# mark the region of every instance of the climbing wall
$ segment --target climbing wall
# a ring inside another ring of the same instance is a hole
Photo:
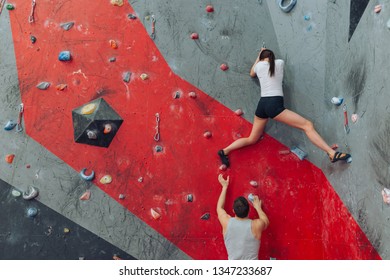
[[[255,34],[261,18],[245,31],[246,24],[256,11],[261,11],[264,20],[275,16],[274,11],[261,1],[250,1],[246,10],[232,3],[224,6],[215,0],[213,11],[206,11],[206,1],[187,6],[155,1],[127,3],[117,7],[109,2],[84,4],[76,1],[38,1],[32,10],[31,3],[17,0],[10,15],[20,97],[24,105],[23,132],[18,134],[23,149],[7,144],[7,150],[16,154],[14,163],[2,163],[2,177],[17,188],[24,190],[31,182],[40,189],[38,200],[137,258],[148,259],[223,259],[227,257],[215,209],[220,189],[216,176],[222,172],[232,178],[226,205],[229,213],[234,198],[239,195],[258,194],[264,202],[264,208],[272,223],[264,235],[259,256],[263,259],[376,259],[380,257],[325,175],[317,166],[306,160],[301,161],[294,155],[286,152],[289,148],[276,139],[286,142],[286,133],[278,131],[283,127],[270,123],[270,132],[256,145],[231,154],[231,169],[221,171],[216,151],[236,139],[250,133],[251,112],[257,102],[258,85],[246,75],[263,41]],[[75,142],[73,111],[101,98],[124,120],[107,148]],[[264,32],[266,46],[277,45],[278,32],[269,21]],[[351,172],[348,166],[338,163],[330,170],[338,174]],[[91,182],[80,179],[79,173],[84,169],[88,176],[93,171],[95,176]],[[247,38],[251,55],[241,53],[240,45],[246,45],[242,38]],[[70,59],[62,62],[59,58],[62,51],[69,51]],[[86,190],[92,193],[88,200],[79,201],[79,197]],[[8,143],[12,132],[3,132],[2,142]],[[15,111],[18,99],[13,101],[8,112]],[[233,111],[241,107],[245,115],[237,116]],[[100,181],[108,175],[112,178],[112,182]],[[284,14],[278,16],[292,17],[294,13]],[[257,187],[251,186],[250,181],[257,182]],[[290,83],[295,80],[290,76],[286,79]],[[11,99],[8,92],[3,100]],[[333,174],[325,167],[326,174]]]

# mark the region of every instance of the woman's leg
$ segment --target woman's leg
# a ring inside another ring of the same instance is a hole
[[[249,145],[255,144],[260,138],[263,134],[266,125],[268,121],[268,119],[262,118],[255,116],[251,132],[249,136],[250,137],[242,138],[238,139],[231,144],[225,148],[223,150],[224,154],[227,155],[232,151]]]
[[[327,144],[314,128],[313,123],[296,113],[290,110],[286,109],[273,119],[276,120],[296,128],[298,128],[304,131],[311,142],[329,155],[329,156],[332,161],[336,152]]]

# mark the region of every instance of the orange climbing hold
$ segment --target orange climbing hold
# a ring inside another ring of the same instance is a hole
[[[13,161],[15,156],[14,154],[9,154],[5,156],[5,160],[8,164],[12,164]]]
[[[88,189],[80,198],[80,200],[89,200],[91,195],[91,193]]]
[[[380,5],[376,5],[374,9],[375,14],[376,13],[380,13],[381,11],[382,6]]]
[[[59,91],[63,91],[67,86],[67,84],[58,84],[56,87],[57,90]]]
[[[118,48],[118,45],[116,41],[114,40],[109,40],[109,41],[111,48],[116,49]]]
[[[117,6],[123,6],[123,0],[112,0],[110,1],[112,5]]]

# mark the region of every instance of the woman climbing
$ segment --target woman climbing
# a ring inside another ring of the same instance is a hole
[[[311,142],[328,154],[329,158],[332,163],[342,160],[350,162],[351,158],[350,154],[334,151],[321,137],[314,128],[313,123],[294,112],[285,108],[284,104],[282,84],[283,79],[284,61],[280,59],[275,59],[274,53],[268,49],[262,48],[257,58],[250,71],[250,76],[254,78],[257,76],[259,80],[261,88],[261,97],[256,110],[252,130],[249,137],[238,139],[225,148],[217,151],[223,165],[230,166],[228,155],[233,151],[246,146],[254,144],[258,141],[263,134],[264,130],[269,118],[276,120],[304,131]]]

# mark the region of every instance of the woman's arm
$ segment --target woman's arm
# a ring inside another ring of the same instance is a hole
[[[251,68],[250,72],[250,76],[254,78],[255,76],[256,78],[256,74],[254,70],[254,69],[256,65],[259,61],[260,59],[260,55],[263,50],[265,50],[265,48],[261,48],[260,52],[256,59],[256,60]]]

